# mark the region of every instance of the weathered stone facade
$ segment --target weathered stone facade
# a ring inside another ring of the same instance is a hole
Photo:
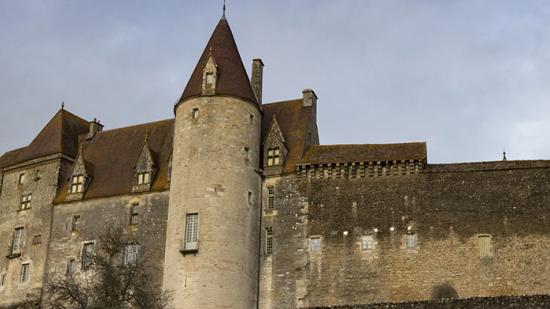
[[[505,306],[548,304],[547,296],[513,297],[508,296],[550,294],[550,223],[547,214],[550,209],[550,161],[508,161],[453,164],[429,164],[425,143],[342,145],[319,145],[316,115],[317,95],[307,88],[299,99],[262,104],[263,61],[254,59],[252,84],[247,76],[227,21],[221,18],[174,110],[176,118],[106,131],[96,120],[87,121],[61,109],[29,145],[0,156],[0,307],[14,306],[25,301],[44,301],[46,279],[72,271],[81,277],[87,275],[81,264],[84,245],[97,243],[101,231],[112,226],[121,227],[133,244],[139,244],[151,264],[153,285],[173,294],[172,308],[317,308],[363,304],[367,308],[400,308],[397,301],[427,308],[439,305]],[[434,300],[440,298],[462,298],[459,302]]]

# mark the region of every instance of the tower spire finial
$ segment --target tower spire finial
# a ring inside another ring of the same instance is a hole
[[[223,10],[222,19],[226,19],[225,13],[226,11],[226,3],[225,3],[226,1],[224,0],[223,3]]]
[[[503,151],[503,161],[507,161],[506,152],[504,148]]]

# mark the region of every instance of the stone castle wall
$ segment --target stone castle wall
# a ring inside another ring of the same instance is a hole
[[[550,274],[550,259],[547,254],[550,247],[550,226],[546,214],[550,208],[550,171],[547,164],[517,164],[510,162],[507,166],[500,164],[445,165],[427,166],[421,174],[355,178],[335,178],[286,176],[267,180],[265,185],[273,185],[275,190],[275,209],[263,215],[263,227],[273,227],[274,248],[272,256],[263,255],[261,261],[261,308],[302,307],[430,299],[442,283],[451,286],[460,297],[499,295],[546,294],[550,292],[550,284],[546,279]],[[322,245],[320,251],[314,253],[308,245],[310,236],[320,236]],[[373,236],[375,248],[365,251],[361,249],[361,236]],[[481,258],[481,237],[489,237],[489,256]],[[407,248],[407,235],[414,235],[416,242],[413,248]]]

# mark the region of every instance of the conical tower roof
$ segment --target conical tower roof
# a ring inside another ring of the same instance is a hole
[[[203,70],[210,56],[212,56],[217,66],[218,78],[216,88],[216,95],[228,95],[238,97],[249,101],[258,104],[242,61],[235,41],[232,32],[226,19],[222,17],[215,29],[202,54],[183,92],[178,104],[189,98],[202,95]]]

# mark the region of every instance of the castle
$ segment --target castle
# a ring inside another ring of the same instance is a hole
[[[262,60],[253,59],[251,79],[247,75],[227,20],[222,17],[208,42],[174,110],[176,118],[105,131],[97,120],[87,121],[61,108],[29,145],[3,154],[0,160],[0,307],[15,305],[29,299],[41,300],[47,277],[68,271],[85,274],[85,254],[97,244],[97,236],[107,222],[121,227],[136,240],[127,247],[130,253],[147,247],[163,270],[150,278],[173,295],[173,308],[298,308],[424,300],[441,297],[459,298],[550,293],[550,217],[550,161],[508,161],[449,164],[429,164],[425,143],[343,145],[320,145],[316,121],[317,97],[314,91],[306,88],[299,99],[269,103],[262,103]]]

